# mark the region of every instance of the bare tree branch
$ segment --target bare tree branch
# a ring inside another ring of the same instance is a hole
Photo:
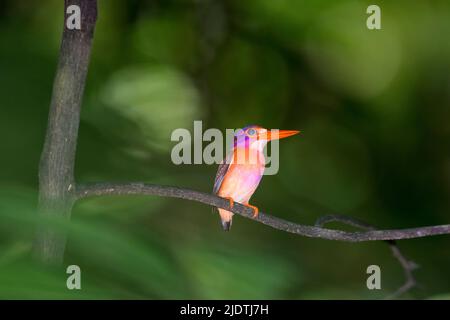
[[[64,26],[58,65],[55,77],[50,107],[47,131],[39,169],[39,214],[43,217],[48,216],[70,218],[71,209],[74,201],[71,190],[74,186],[74,166],[81,105],[88,67],[94,30],[97,17],[97,0],[66,0],[64,6],[64,14],[65,18],[69,6],[78,6],[80,10],[80,29],[69,29],[64,21]],[[34,241],[33,250],[36,257],[45,262],[53,264],[58,264],[62,261],[66,242],[65,235],[41,223]]]
[[[450,234],[450,224],[404,229],[380,230],[372,230],[361,232],[349,232],[299,224],[295,223],[260,212],[258,216],[254,220],[279,230],[307,237],[350,242],[410,239],[446,234]],[[235,203],[231,209],[228,200],[215,195],[183,188],[140,183],[97,183],[77,186],[75,192],[75,198],[80,199],[94,196],[111,195],[151,195],[184,199],[195,201],[209,205],[225,209],[247,218],[253,218],[253,210],[239,203]]]
[[[390,247],[394,257],[398,260],[404,272],[406,280],[404,284],[392,294],[385,298],[387,299],[393,299],[398,297],[415,287],[417,283],[412,273],[417,267],[416,263],[406,258],[402,253],[398,246],[394,240],[387,240],[385,241]],[[326,224],[332,222],[338,222],[359,228],[365,230],[376,230],[376,228],[358,219],[342,215],[327,215],[322,217],[317,220],[315,226],[322,227]]]

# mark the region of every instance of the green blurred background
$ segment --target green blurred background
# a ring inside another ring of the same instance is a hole
[[[382,30],[372,32],[366,28],[366,7],[374,1],[254,0],[250,1],[164,0],[142,1],[101,0],[81,119],[76,166],[77,181],[139,181],[176,185],[210,192],[217,166],[199,165],[173,165],[170,160],[172,130],[183,127],[192,130],[193,120],[203,120],[205,128],[238,128],[250,123],[272,128],[303,130],[303,135],[280,142],[280,173],[264,178],[252,201],[264,211],[298,223],[312,224],[319,216],[336,212],[353,216],[383,228],[403,228],[448,223],[450,182],[450,1],[375,1],[382,9]],[[30,259],[37,199],[38,167],[45,131],[63,23],[63,1],[1,0],[0,11],[0,298],[64,298],[335,299],[377,299],[390,294],[404,282],[402,270],[383,242],[353,244],[305,238],[284,233],[236,216],[231,233],[222,232],[217,215],[207,206],[188,201],[151,197],[107,197],[80,201],[74,209],[63,268],[46,269],[36,265]],[[399,242],[404,254],[421,266],[415,273],[420,285],[402,298],[450,297],[450,236],[440,236]],[[82,272],[82,291],[66,290],[66,265],[79,264]],[[382,267],[382,290],[369,291],[366,287],[366,267],[372,263]]]

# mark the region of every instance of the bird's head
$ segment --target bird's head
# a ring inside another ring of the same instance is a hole
[[[255,148],[261,151],[270,140],[276,140],[288,137],[299,133],[301,131],[293,130],[283,130],[267,129],[256,125],[252,125],[243,128],[236,131],[234,139],[234,147],[251,148]]]

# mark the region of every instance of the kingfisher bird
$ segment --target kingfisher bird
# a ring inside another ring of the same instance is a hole
[[[234,137],[234,143],[233,147],[219,166],[215,179],[213,193],[230,201],[230,207],[231,209],[236,201],[253,209],[254,213],[253,217],[256,218],[259,211],[257,207],[249,204],[249,201],[259,184],[264,173],[265,165],[264,148],[269,141],[288,137],[301,132],[296,130],[270,130],[256,125],[252,125],[236,131]],[[228,232],[232,223],[233,213],[224,209],[218,209],[223,229]]]

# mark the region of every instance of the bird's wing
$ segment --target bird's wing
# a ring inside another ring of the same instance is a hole
[[[225,176],[229,169],[233,154],[233,149],[226,157],[219,166],[216,175],[213,190],[213,194],[217,194],[221,186]]]

